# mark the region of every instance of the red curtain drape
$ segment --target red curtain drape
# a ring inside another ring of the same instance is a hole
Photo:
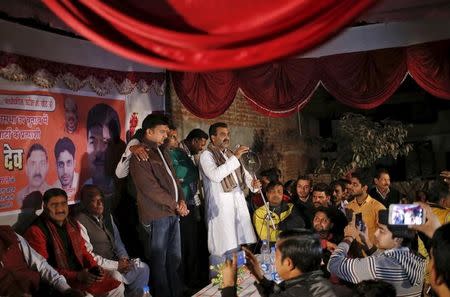
[[[409,71],[414,80],[424,89],[435,96],[446,99],[450,99],[450,41],[442,41],[401,48],[386,49],[363,52],[342,54],[312,59],[291,59],[234,71],[224,71],[217,74],[185,74],[177,73],[172,75],[175,90],[184,106],[198,117],[209,118],[217,116],[224,113],[233,100],[236,94],[231,92],[240,88],[251,106],[264,115],[275,117],[286,117],[299,110],[309,101],[317,85],[321,82],[331,95],[341,102],[355,108],[367,109],[376,107],[388,100],[397,89]],[[202,91],[191,91],[193,83],[192,77],[204,84],[215,82],[215,75],[219,75],[218,82],[213,85],[201,87]]]
[[[446,99],[450,99],[450,40],[436,42],[412,46],[407,49],[407,63],[409,72],[413,78],[424,90],[437,97]]]
[[[191,71],[214,71],[251,66],[300,53],[321,43],[348,24],[373,4],[376,0],[283,0],[279,1],[267,0],[205,0],[201,1],[177,0],[166,1],[162,0],[143,1],[139,0],[112,0],[108,1],[96,0],[44,0],[45,4],[59,17],[77,32],[97,44],[117,54],[136,61],[174,70]]]

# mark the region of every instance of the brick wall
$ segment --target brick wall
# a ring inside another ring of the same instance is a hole
[[[269,159],[273,159],[277,155],[281,157],[277,167],[281,168],[283,181],[290,179],[295,179],[299,173],[304,174],[310,161],[311,152],[308,152],[308,148],[303,138],[299,132],[298,119],[296,114],[287,118],[271,118],[258,113],[250,106],[239,91],[233,103],[227,111],[219,117],[211,120],[202,119],[195,116],[185,109],[179,100],[172,85],[169,91],[170,100],[169,105],[173,121],[178,130],[180,138],[184,138],[191,129],[196,128],[200,128],[207,132],[210,124],[220,121],[228,124],[231,131],[231,148],[238,143],[244,145],[251,146],[254,142],[254,135],[256,130],[260,134],[262,130],[266,137],[266,146],[274,149],[266,150],[266,153],[262,155],[262,169],[267,169],[270,165]]]

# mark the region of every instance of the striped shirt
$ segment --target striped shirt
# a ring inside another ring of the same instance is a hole
[[[377,279],[385,281],[391,284],[395,287],[398,296],[408,297],[421,296],[426,262],[424,258],[411,253],[409,249],[405,247],[383,251],[378,251],[373,255],[365,258],[353,259],[346,257],[349,249],[349,244],[345,242],[341,242],[331,256],[328,265],[328,270],[333,274],[344,280],[355,284],[365,280],[373,280]]]

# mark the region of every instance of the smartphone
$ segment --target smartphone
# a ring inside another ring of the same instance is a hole
[[[237,258],[237,267],[240,267],[246,264],[246,260],[245,251],[243,250],[236,252]],[[233,256],[234,255],[231,254],[227,255],[226,259],[232,260]]]
[[[416,204],[391,204],[389,207],[389,211],[388,224],[393,225],[421,225],[425,223],[426,218],[425,211],[420,205]]]
[[[359,231],[364,232],[365,230],[365,224],[362,217],[362,213],[356,213],[355,216],[355,226]]]

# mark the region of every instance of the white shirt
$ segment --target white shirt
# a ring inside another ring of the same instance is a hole
[[[32,248],[24,238],[16,233],[19,242],[19,246],[22,251],[25,261],[30,269],[37,270],[41,278],[46,281],[56,289],[60,292],[64,292],[70,288],[64,276],[60,275],[53,267],[49,265],[45,258],[44,258]]]
[[[133,138],[128,143],[124,153],[123,153],[119,162],[116,168],[115,173],[118,178],[124,178],[128,176],[129,172],[129,164],[132,154],[129,147],[140,144],[139,140],[135,138]]]

